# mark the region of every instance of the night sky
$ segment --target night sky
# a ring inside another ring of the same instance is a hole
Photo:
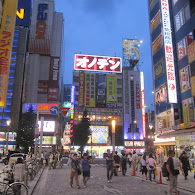
[[[79,53],[93,55],[122,57],[122,39],[127,38],[132,39],[136,38],[143,41],[140,47],[140,58],[139,69],[144,72],[145,79],[145,91],[146,105],[152,109],[151,104],[153,104],[153,96],[152,92],[153,88],[152,69],[150,40],[149,27],[148,4],[148,0],[75,0],[55,0],[55,8],[57,12],[62,12],[64,19],[64,37],[62,61],[64,74],[64,83],[68,84],[72,83],[72,73],[74,65],[74,54]]]

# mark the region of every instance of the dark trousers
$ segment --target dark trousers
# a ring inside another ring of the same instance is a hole
[[[127,167],[126,166],[122,166],[122,174],[125,175],[127,170]]]
[[[111,180],[113,175],[113,165],[107,165],[107,180]]]
[[[156,170],[149,170],[149,178],[151,182],[152,180],[152,173],[154,175],[153,178],[155,181],[155,176],[154,171]]]
[[[188,175],[188,168],[187,167],[183,167],[183,168],[185,179]]]

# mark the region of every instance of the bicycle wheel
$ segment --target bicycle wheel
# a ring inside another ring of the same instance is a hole
[[[36,172],[31,168],[29,168],[28,171],[28,180],[30,180],[30,181],[34,179],[36,175]]]
[[[26,195],[28,194],[28,190],[26,186],[22,183],[18,182],[13,182],[15,183],[10,184],[8,188],[7,189],[5,194],[8,195]]]

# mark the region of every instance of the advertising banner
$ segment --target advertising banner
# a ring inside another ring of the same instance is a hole
[[[163,72],[164,74],[163,61],[164,60],[161,60],[154,65],[154,69],[155,79],[162,75]]]
[[[110,103],[115,103],[113,104],[117,103],[117,75],[109,74],[107,76],[107,101],[108,105]]]
[[[181,93],[182,93],[190,89],[190,84],[189,71],[190,73],[189,68],[190,68],[189,65],[185,67],[179,71],[180,75],[180,79]]]
[[[71,86],[71,119],[75,118],[74,117],[74,110],[75,96],[75,86],[73,83]]]
[[[79,95],[78,99],[79,97],[78,101],[78,105],[79,107],[83,107],[84,105],[84,89],[85,81],[84,83],[85,79],[85,73],[84,72],[80,72],[79,75]]]
[[[30,24],[31,11],[31,7],[32,3],[31,0],[18,0],[18,5],[16,15],[17,15],[16,20],[16,26],[29,26]]]
[[[98,107],[99,109],[99,107],[103,108],[106,107],[106,75],[98,75],[97,73],[96,78],[96,92],[97,90],[96,99],[96,107]]]
[[[139,41],[135,39],[123,39],[123,58],[129,60],[138,60],[138,62],[140,58],[139,53]]]
[[[161,22],[161,18],[160,11],[157,12],[157,13],[151,21],[151,31],[153,32],[160,23]]]
[[[92,143],[95,144],[107,144],[108,134],[108,126],[90,126],[90,130],[92,133]],[[91,143],[91,135],[88,141],[88,143]]]
[[[2,18],[0,34],[0,46],[1,50],[0,55],[0,100],[0,107],[5,107],[6,105],[6,100],[8,84],[8,80],[10,67],[11,59],[12,48],[14,32],[15,28],[16,12],[18,1],[16,0],[6,0],[4,3],[3,15]]]
[[[30,32],[28,52],[31,53],[50,54],[51,46],[52,29],[53,23],[54,3],[54,1],[36,0],[34,0],[33,3],[32,15]]]
[[[195,95],[195,76],[191,77],[190,82],[191,80],[191,91],[193,98]]]
[[[187,51],[188,49],[188,61],[190,65],[194,60],[195,62],[195,41],[194,41],[189,45]]]
[[[183,116],[184,124],[187,124],[194,121],[194,103],[193,98],[189,98],[182,101],[183,112]]]
[[[38,94],[47,94],[48,92],[48,81],[46,80],[39,80],[38,87]]]
[[[128,83],[129,79],[128,74],[128,70],[125,70],[125,106],[126,114],[129,114],[129,81]]]
[[[140,103],[141,105],[140,94],[140,85],[138,81],[136,83],[136,108],[139,109],[141,108]]]
[[[172,38],[172,34],[170,18],[169,7],[168,0],[167,0],[165,4],[164,0],[161,0],[161,9],[162,15],[163,33],[164,42],[165,56],[165,60],[167,76],[168,97],[168,103],[177,103],[177,93],[176,86],[175,69],[174,60],[173,49]]]
[[[85,107],[95,107],[95,97],[96,99],[95,94],[95,74],[90,73],[86,73],[85,76],[85,99],[84,97],[85,101]]]
[[[55,132],[55,121],[44,121],[43,130],[43,132]],[[38,121],[39,126],[39,130],[40,132],[41,122],[42,121]]]
[[[143,141],[134,141],[134,146],[142,147],[145,146],[145,142]],[[125,146],[133,146],[133,141],[125,141],[124,144],[125,142]]]
[[[193,135],[184,135],[182,136],[178,136],[175,138],[176,144],[176,146],[190,146],[188,145],[192,146],[195,146],[195,136]]]
[[[101,56],[83,55],[79,54],[75,54],[74,69],[75,70],[95,71],[108,72],[112,72],[121,73],[122,71],[122,62],[121,58],[117,57]]]
[[[186,38],[182,39],[177,45],[178,60],[181,60],[185,55],[186,57],[187,52],[186,39]]]
[[[56,136],[43,136],[43,139],[42,144],[45,145],[56,145]]]
[[[58,99],[58,88],[49,88],[48,91],[48,101],[57,101]]]
[[[160,35],[152,44],[153,56],[163,45],[162,35],[160,33]]]
[[[167,100],[167,95],[166,84],[161,85],[159,88],[156,89],[155,96],[155,100],[156,104],[159,103],[163,102]]]
[[[63,137],[63,146],[66,146],[71,144],[70,135],[70,131],[71,125],[69,124],[67,124],[66,123],[64,132]]]

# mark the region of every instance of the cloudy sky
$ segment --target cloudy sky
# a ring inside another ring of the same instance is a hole
[[[55,0],[55,10],[63,13],[64,19],[64,47],[63,54],[64,78],[64,84],[72,83],[72,73],[74,65],[74,54],[79,53],[93,55],[113,56],[122,57],[122,39],[127,38],[132,39],[136,38],[143,41],[140,47],[140,58],[139,69],[144,72],[145,79],[145,83],[146,105],[150,106],[153,102],[153,98],[152,91],[153,87],[152,76],[151,51],[150,43],[149,26],[148,7],[147,0],[75,0]]]

